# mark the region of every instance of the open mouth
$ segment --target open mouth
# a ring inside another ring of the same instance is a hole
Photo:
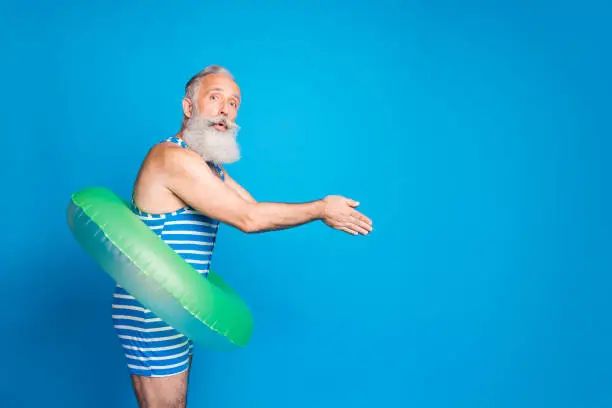
[[[225,131],[228,129],[226,124],[224,121],[220,121],[220,122],[213,123],[212,126],[216,129],[221,131]]]

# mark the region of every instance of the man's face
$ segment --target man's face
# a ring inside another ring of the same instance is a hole
[[[207,161],[213,161],[219,163],[231,163],[240,159],[240,150],[236,140],[239,128],[236,124],[235,120],[240,103],[240,91],[236,83],[229,77],[222,75],[210,75],[201,79],[197,94],[195,98],[194,107],[187,98],[183,103],[184,112],[187,119],[182,134],[183,139],[192,150],[196,152]]]
[[[236,83],[229,77],[222,75],[210,75],[205,77],[201,80],[196,99],[196,110],[198,114],[207,117],[225,116],[230,122],[235,122],[241,98],[240,90]],[[222,122],[214,124],[215,129],[222,131],[226,131],[229,127]]]

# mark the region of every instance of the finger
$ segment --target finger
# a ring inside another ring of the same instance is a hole
[[[352,199],[347,199],[347,203],[352,207],[356,207],[359,206],[360,203],[359,202]]]
[[[348,233],[355,236],[359,233],[347,227],[338,227],[338,229]]]
[[[369,224],[363,221],[356,219],[354,219],[353,224],[354,225],[362,230],[366,231],[367,232],[371,232],[372,230],[372,226]]]
[[[342,225],[352,231],[356,232],[363,235],[367,235],[369,233],[368,228],[368,227],[360,225],[358,220],[352,219],[350,219],[345,223]]]
[[[363,235],[367,235],[369,232],[369,230],[359,225],[351,225],[350,228],[351,229]]]
[[[371,219],[366,216],[363,214],[357,211],[353,211],[352,216],[353,217],[362,221],[366,223],[371,225],[372,223]]]
[[[348,225],[352,228],[360,228],[359,232],[361,232],[361,230],[364,230],[368,232],[371,231],[372,227],[366,222],[356,217],[352,216],[347,220],[350,225]]]

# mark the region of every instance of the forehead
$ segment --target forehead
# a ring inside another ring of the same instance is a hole
[[[199,90],[200,88],[200,95],[205,95],[210,92],[215,91],[219,91],[229,95],[233,95],[240,99],[240,89],[234,80],[225,75],[212,74],[205,77],[201,79]]]

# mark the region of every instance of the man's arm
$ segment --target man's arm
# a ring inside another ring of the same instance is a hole
[[[321,219],[329,226],[355,235],[359,233],[366,234],[371,230],[371,221],[353,209],[357,204],[352,200],[336,196],[310,202],[293,204],[279,203],[261,203],[246,199],[214,175],[206,163],[196,154],[177,149],[167,149],[164,153],[164,165],[165,183],[168,189],[187,204],[212,218],[249,233],[283,229],[298,226],[312,221]]]
[[[249,202],[253,203],[257,202],[249,192],[232,178],[227,171],[222,165],[221,167],[224,174],[225,183],[232,189],[236,192],[244,199]]]

